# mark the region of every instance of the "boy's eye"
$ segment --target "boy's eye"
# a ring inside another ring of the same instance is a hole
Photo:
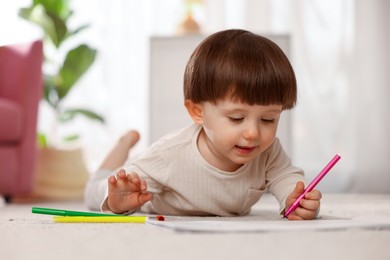
[[[272,123],[276,120],[272,119],[261,119],[262,122],[267,123]]]
[[[229,117],[229,120],[233,122],[240,122],[244,119],[242,118],[236,117],[238,118],[234,117]]]

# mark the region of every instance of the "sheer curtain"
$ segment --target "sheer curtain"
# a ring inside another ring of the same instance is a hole
[[[352,191],[375,192],[390,192],[390,104],[389,100],[390,94],[390,1],[386,0],[366,1],[360,0],[356,2],[355,20],[355,50],[353,60],[353,66],[350,76],[351,80],[350,95],[353,102],[353,113],[350,114],[353,119],[354,138],[353,141],[355,152],[354,157],[355,167],[353,170],[353,177],[350,187]]]
[[[101,0],[97,1],[86,0],[84,1],[72,1],[75,11],[74,23],[90,23],[91,27],[83,35],[83,40],[98,49],[98,57],[93,67],[81,80],[68,100],[69,105],[79,105],[86,106],[102,114],[107,121],[106,125],[95,124],[81,118],[74,124],[68,127],[74,127],[81,135],[86,157],[92,172],[96,168],[116,140],[129,129],[136,129],[141,132],[143,136],[147,136],[147,106],[148,94],[147,90],[148,50],[148,37],[152,34],[151,17],[151,1],[127,1],[117,0],[109,2]],[[145,139],[141,139],[138,149],[147,145]]]
[[[296,164],[304,168],[309,179],[313,178],[336,153],[341,153],[342,159],[326,178],[325,187],[319,187],[326,191],[341,191],[346,189],[351,177],[354,160],[354,148],[352,148],[354,135],[352,123],[350,117],[354,110],[352,105],[353,101],[350,96],[351,90],[351,81],[349,77],[349,71],[352,65],[353,49],[353,18],[354,2],[347,0],[332,0],[328,1],[296,1],[290,2],[289,11],[289,18],[284,21],[287,25],[292,37],[293,56],[292,60],[297,76],[299,91],[298,104],[294,112],[293,127],[293,158]]]
[[[389,72],[390,44],[390,2],[386,0],[364,1],[340,0],[320,1],[316,0],[296,1],[272,1],[273,13],[271,26],[289,31],[292,36],[293,57],[292,61],[297,74],[299,89],[299,98],[298,105],[294,112],[293,137],[293,160],[305,169],[309,178],[314,176],[336,152],[342,154],[342,159],[329,176],[321,188],[326,191],[381,192],[390,192],[390,139],[389,135],[390,125],[390,103],[388,102],[390,82]]]
[[[173,14],[182,14],[184,9],[181,0],[156,1],[152,0],[137,1],[117,0],[109,2],[102,0],[72,1],[79,15],[76,20],[79,24],[81,20],[87,23],[91,23],[91,28],[88,35],[84,35],[86,41],[95,46],[99,51],[99,57],[93,69],[83,79],[74,95],[69,101],[85,105],[98,111],[104,115],[107,120],[106,126],[94,125],[87,121],[80,121],[78,125],[74,125],[82,132],[82,139],[86,148],[86,156],[92,172],[96,168],[108,151],[114,144],[120,136],[130,129],[137,129],[141,134],[141,140],[132,152],[132,156],[135,156],[149,145],[148,115],[149,95],[149,37],[158,34],[171,35],[174,31],[182,16]]]
[[[390,0],[325,0],[214,0],[205,1],[199,15],[203,32],[207,34],[227,28],[244,28],[260,33],[286,33],[291,35],[291,59],[297,75],[299,90],[298,106],[293,110],[293,124],[292,128],[293,146],[292,158],[295,164],[303,168],[311,180],[336,152],[342,154],[342,159],[321,185],[322,191],[390,192],[390,117],[389,89]],[[142,1],[128,0],[114,0],[109,2],[101,0],[74,1],[72,3],[76,11],[72,21],[76,24],[90,23],[91,27],[81,35],[79,41],[85,41],[98,49],[99,55],[92,69],[82,79],[66,101],[70,105],[76,104],[96,110],[106,117],[108,123],[104,126],[80,119],[62,131],[77,131],[81,133],[89,168],[93,171],[118,137],[130,128],[138,129],[144,137],[148,136],[148,97],[149,37],[153,35],[173,35],[183,13],[183,0],[146,0]],[[10,32],[22,38],[32,30],[24,31],[25,23],[4,13],[0,18],[1,25],[1,43]],[[31,1],[11,1],[3,11],[9,13],[21,6],[25,6]],[[133,153],[141,152],[150,142],[143,138]],[[41,113],[40,128],[46,128],[44,107]],[[3,28],[12,19],[14,27]]]

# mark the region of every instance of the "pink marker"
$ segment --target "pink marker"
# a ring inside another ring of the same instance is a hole
[[[332,168],[339,160],[341,158],[340,155],[336,154],[334,157],[325,167],[316,177],[306,188],[302,194],[298,197],[286,212],[285,211],[284,217],[286,217],[298,207],[302,198],[309,192],[313,190],[316,186],[322,179]]]

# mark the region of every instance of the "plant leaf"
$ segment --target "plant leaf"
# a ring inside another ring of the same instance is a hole
[[[83,44],[68,52],[66,56],[65,60],[59,72],[58,79],[59,85],[57,86],[58,96],[60,100],[66,96],[69,91],[72,87],[77,81],[88,69],[92,64],[95,59],[96,55],[96,50],[91,48],[87,44]]]
[[[45,10],[59,17],[63,20],[66,20],[71,16],[72,12],[70,11],[69,4],[69,0],[33,0],[33,2],[34,6],[39,4],[43,6],[44,6]]]
[[[48,39],[58,48],[65,39],[68,33],[67,27],[65,21],[60,17],[51,12],[46,10],[44,6],[40,4],[38,4],[28,8],[21,8],[19,11],[19,16],[23,18],[36,24],[42,28],[45,33],[46,38]]]
[[[90,119],[98,121],[104,124],[105,122],[104,118],[100,115],[90,110],[78,108],[73,108],[75,109],[67,109],[63,112],[62,113],[59,119],[61,120],[59,121],[66,122],[72,120],[75,116],[80,115],[81,115]]]
[[[66,136],[62,139],[67,142],[73,141],[79,139],[80,136],[77,134],[73,134],[71,135]]]
[[[56,90],[55,81],[55,77],[45,74],[44,76],[44,80],[43,97],[47,102],[53,109],[57,109],[58,105],[58,98]]]
[[[67,26],[65,20],[64,20],[58,16],[50,12],[46,12],[47,17],[48,17],[51,19],[52,23],[54,26],[56,34],[56,42],[52,41],[54,45],[58,48],[65,40],[67,38],[68,32]]]
[[[90,25],[88,24],[84,24],[86,25],[83,25],[72,31],[68,32],[68,37],[73,36],[86,29],[89,28]]]
[[[42,28],[45,33],[46,36],[52,41],[54,45],[58,45],[58,40],[56,31],[55,26],[52,20],[46,13],[42,5],[38,5],[33,7],[25,8],[21,8],[19,11],[19,16],[31,22],[36,24]]]
[[[47,148],[48,146],[46,135],[42,133],[38,133],[37,136],[37,143],[38,147],[42,149],[43,148]]]

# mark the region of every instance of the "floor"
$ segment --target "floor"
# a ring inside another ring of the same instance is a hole
[[[14,260],[23,259],[73,259],[170,259],[258,259],[262,258],[277,259],[390,259],[390,229],[360,229],[329,231],[301,231],[242,233],[177,233],[145,224],[75,224],[53,223],[52,218],[46,215],[32,214],[30,208],[34,206],[87,211],[81,201],[73,201],[61,202],[57,201],[35,202],[18,201],[7,205],[0,203],[0,259]],[[351,218],[362,215],[373,214],[386,215],[390,216],[390,195],[324,194],[321,209],[321,216],[327,218]],[[250,217],[280,218],[277,213],[278,205],[273,197],[266,195],[254,208]]]

